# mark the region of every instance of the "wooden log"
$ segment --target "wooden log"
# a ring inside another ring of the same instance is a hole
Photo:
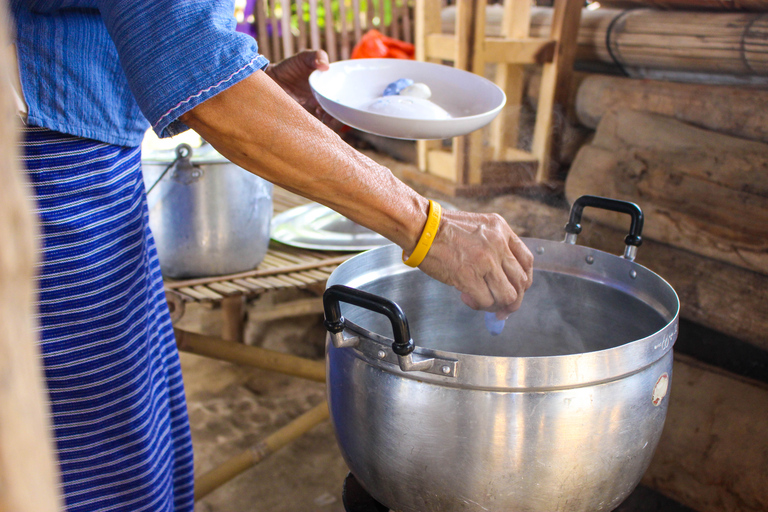
[[[0,2],[0,115],[0,238],[0,356],[0,512],[54,512],[64,509],[59,493],[58,469],[55,462],[49,411],[38,352],[35,316],[35,265],[37,260],[36,223],[32,213],[34,207],[26,194],[28,187],[18,166],[16,109],[10,88],[12,71],[15,66],[7,34],[8,18],[5,2]]]
[[[641,205],[647,215],[644,236],[757,272],[768,275],[768,173],[768,145],[736,138],[697,128],[664,116],[630,111],[618,111],[604,115],[591,144],[582,147],[570,169],[566,184],[566,194],[570,201],[583,194],[595,194],[633,201]],[[626,226],[626,219],[620,215],[601,211],[588,210],[584,213],[616,227]]]
[[[687,357],[676,355],[674,364],[668,413],[664,430],[653,460],[643,479],[644,484],[656,489],[699,512],[758,512],[768,510],[768,418],[768,387],[762,383],[743,379],[697,362]]]
[[[652,7],[657,9],[674,10],[700,10],[723,11],[741,11],[764,12],[768,11],[768,2],[765,0],[601,0],[600,4],[605,7],[620,7],[624,8],[637,7]]]
[[[594,129],[606,113],[612,110],[634,110],[661,114],[703,128],[747,139],[768,142],[768,90],[755,88],[681,83],[647,80],[637,80],[619,77],[593,74],[583,77],[578,86],[575,103],[576,112],[579,122]]]
[[[768,19],[757,13],[659,11],[652,9],[639,9],[629,10],[600,8],[592,11],[584,9],[579,29],[576,61],[593,62],[616,66],[634,76],[643,76],[647,69],[681,72],[744,76],[768,76],[768,47],[764,42],[768,36]],[[550,31],[553,13],[551,8],[533,7],[531,13],[530,37],[547,37]],[[489,5],[487,12],[486,35],[500,36],[503,9]],[[442,32],[451,32],[455,9],[447,8],[442,11]]]

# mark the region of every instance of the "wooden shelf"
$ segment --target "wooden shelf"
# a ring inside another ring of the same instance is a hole
[[[575,56],[576,40],[581,14],[581,3],[576,0],[555,0],[550,37],[530,37],[530,0],[505,0],[501,37],[486,37],[485,32],[486,0],[461,1],[457,3],[454,31],[451,35],[442,32],[441,14],[442,2],[438,0],[417,0],[415,12],[417,60],[436,62],[451,61],[456,68],[483,75],[487,64],[495,65],[495,81],[508,97],[506,107],[492,124],[486,142],[482,129],[452,140],[451,149],[446,150],[440,141],[417,141],[418,167],[426,176],[412,176],[422,183],[432,180],[444,192],[463,195],[484,195],[538,185],[548,186],[554,177],[550,169],[551,155],[558,142],[553,143],[553,134],[562,133],[554,125],[562,120],[555,110],[567,111],[568,91]],[[542,67],[538,106],[531,152],[517,149],[519,112],[523,95],[524,66],[537,65]],[[525,165],[524,173],[518,168]]]

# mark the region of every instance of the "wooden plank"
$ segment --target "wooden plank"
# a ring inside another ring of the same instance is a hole
[[[336,34],[335,31],[335,23],[331,4],[331,0],[323,0],[323,4],[325,13],[324,24],[325,22],[325,49],[329,56],[330,63],[337,60]]]
[[[224,285],[228,288],[236,292],[245,293],[247,293],[250,289],[241,285],[238,284],[233,281],[223,281],[219,283],[223,285]]]
[[[194,286],[194,290],[205,297],[210,300],[220,300],[224,298],[224,296],[210,289],[205,286],[199,285],[201,286]]]
[[[309,6],[310,22],[309,20],[310,30],[310,48],[315,50],[321,48],[319,25],[318,8],[318,0],[308,0]]]
[[[52,434],[51,415],[40,357],[38,328],[36,319],[37,275],[36,268],[42,243],[33,205],[29,198],[30,186],[18,162],[17,144],[19,123],[10,86],[16,64],[12,61],[7,29],[11,24],[5,2],[0,8],[0,45],[4,51],[0,52],[0,186],[0,301],[0,512],[55,512],[63,510],[64,504],[60,494],[61,487]]]
[[[359,41],[362,37],[361,18],[361,13],[360,0],[352,0],[353,14],[353,32],[355,41]]]
[[[539,164],[535,181],[541,183],[550,181],[552,174],[550,166],[552,153],[559,151],[559,143],[555,142],[553,147],[553,129],[556,115],[562,117],[568,110],[568,88],[571,82],[575,55],[575,44],[581,13],[581,3],[576,0],[555,0],[551,29],[549,37],[557,42],[553,61],[543,66],[540,92],[532,145],[532,153],[537,157]],[[559,134],[563,130],[554,129]]]
[[[214,282],[205,286],[209,289],[224,296],[237,295],[243,293],[224,282]]]
[[[208,296],[197,291],[191,287],[183,287],[176,289],[179,291],[191,297],[196,300],[209,300]]]
[[[274,288],[272,284],[265,280],[260,278],[253,278],[247,277],[249,278],[245,278],[246,281],[262,289],[266,290]]]
[[[256,19],[257,31],[257,36],[259,51],[263,54],[271,58],[273,53],[270,49],[269,39],[266,22],[267,16],[267,7],[266,0],[255,0],[254,9],[254,14]]]
[[[457,39],[453,35],[435,34],[430,34],[426,36],[425,43],[426,48],[425,55],[428,55],[431,60],[440,60],[453,61],[455,58],[458,51],[457,45],[458,45]]]
[[[485,42],[485,56],[486,60],[497,63],[516,64],[520,65],[531,64],[541,65],[553,61],[556,41],[545,39],[536,39],[488,38]]]
[[[306,285],[302,280],[297,279],[291,274],[287,274],[285,275],[274,276],[277,279],[279,279],[291,285],[291,286],[302,287]]]
[[[428,151],[427,158],[427,168],[430,174],[446,179],[455,183],[459,181],[459,179],[456,167],[456,161],[452,152],[439,149]]]
[[[391,31],[389,26],[385,22],[385,10],[384,8],[385,0],[375,0],[378,5],[378,11],[377,15],[379,19],[379,29],[382,34],[389,36],[391,36]],[[369,4],[369,8],[373,8]]]
[[[245,312],[245,299],[243,295],[228,297],[222,300],[221,307],[222,316],[221,331],[222,339],[232,342],[239,343],[243,343]]]
[[[401,15],[403,35],[402,38],[405,42],[412,43],[413,41],[413,29],[411,23],[412,16],[411,12],[411,8],[409,6],[411,0],[402,0],[402,8]]]
[[[244,279],[236,279],[232,281],[232,282],[250,291],[260,291],[262,288],[252,283],[247,281]]]
[[[267,20],[272,32],[271,37],[271,50],[270,59],[276,62],[282,60],[281,46],[280,42],[278,26],[279,24],[276,14],[276,4],[277,0],[269,0],[268,4],[268,13]]]
[[[494,152],[492,158],[496,160],[504,160],[507,149],[516,148],[518,139],[520,107],[522,103],[525,86],[525,69],[518,65],[512,65],[501,62],[496,65],[495,82],[505,93],[507,97],[507,104],[501,113],[493,122],[491,126],[491,146]],[[524,39],[529,37],[531,0],[507,0],[503,5],[504,11],[502,20],[501,35],[507,38],[520,38]]]
[[[181,281],[167,281],[164,286],[170,289],[190,287],[191,286],[197,288],[196,286],[225,280],[229,280],[250,277],[261,277],[325,267],[329,265],[337,265],[350,258],[353,254],[345,254],[330,258],[309,262],[302,264],[283,267],[263,269],[260,268],[255,270],[241,273],[224,276],[200,278]]]
[[[537,158],[530,152],[514,148],[507,148],[506,150],[500,159],[503,160],[518,162],[537,162]]]
[[[297,12],[297,25],[299,32],[297,39],[298,52],[308,49],[307,39],[308,39],[307,23],[304,17],[304,10],[305,0],[296,0]]]
[[[312,298],[308,299],[303,299],[277,304],[267,309],[256,309],[249,314],[249,320],[253,322],[265,322],[285,318],[317,314],[323,314],[323,304],[321,298]]]
[[[340,35],[341,43],[340,54],[342,60],[348,60],[351,55],[352,47],[350,41],[348,25],[347,1],[339,2],[340,16]]]
[[[294,55],[293,35],[291,29],[291,0],[281,0],[280,4],[281,8],[280,25],[282,34],[281,35],[283,52],[282,57],[286,58]]]

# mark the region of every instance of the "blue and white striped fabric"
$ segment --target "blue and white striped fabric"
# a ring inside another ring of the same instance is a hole
[[[116,511],[188,512],[193,509],[192,450],[181,373],[155,248],[149,228],[145,194],[140,167],[140,149],[115,146],[39,128],[24,129],[21,155],[36,196],[44,246],[40,272],[39,317],[44,370],[50,394],[57,448],[68,512]]]

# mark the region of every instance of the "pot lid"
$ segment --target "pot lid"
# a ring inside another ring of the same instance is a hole
[[[192,148],[191,162],[195,164],[207,164],[230,163],[227,159],[195,132],[191,130],[170,138],[159,139],[151,129],[145,135],[142,145],[142,162],[149,164],[169,164],[177,158],[176,150],[179,145],[185,144]]]
[[[272,239],[278,242],[295,247],[313,250],[338,251],[347,251],[351,252],[364,251],[393,243],[381,235],[351,220],[329,208],[316,202],[312,202],[286,211],[274,217],[272,221]],[[445,209],[452,210],[456,208],[452,205],[443,201],[438,201]]]

